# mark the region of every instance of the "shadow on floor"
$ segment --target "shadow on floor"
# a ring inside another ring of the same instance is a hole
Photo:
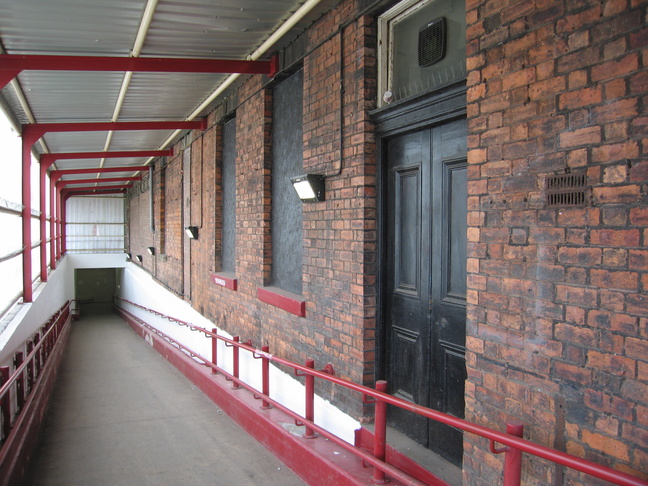
[[[24,485],[43,486],[185,485],[301,485],[305,484],[278,459],[246,433],[178,371],[139,337],[117,315],[82,310],[81,319],[72,323],[69,345],[63,360],[42,436]]]

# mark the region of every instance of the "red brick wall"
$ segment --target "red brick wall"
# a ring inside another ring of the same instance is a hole
[[[184,285],[182,267],[182,261],[184,234],[182,223],[182,152],[176,147],[173,157],[169,157],[165,167],[157,167],[155,173],[154,180],[159,197],[155,199],[155,207],[159,208],[161,218],[156,221],[156,236],[160,250],[156,256],[156,267],[153,275],[161,283],[177,295],[182,296],[184,291]],[[164,246],[160,243],[164,240]]]
[[[503,428],[508,418],[522,419],[529,439],[647,478],[648,453],[648,301],[646,190],[647,182],[645,97],[647,93],[645,1],[505,2],[499,0],[467,1],[469,152],[469,271],[467,419]],[[545,203],[545,177],[572,171],[585,171],[590,188],[586,207],[549,209]],[[484,441],[468,437],[463,470],[468,485],[498,484],[501,466]],[[599,484],[533,459],[525,458],[525,485],[563,484],[562,476],[571,478],[569,484]]]
[[[499,0],[467,1],[467,44],[469,145],[468,216],[468,300],[466,418],[502,430],[507,419],[523,420],[527,438],[644,477],[648,459],[648,308],[645,288],[648,283],[648,234],[646,138],[646,1],[506,2]],[[375,106],[375,24],[368,18],[355,19],[357,2],[346,1],[311,27],[308,42],[312,49],[304,60],[304,165],[306,170],[326,174],[326,202],[304,205],[303,299],[307,302],[305,319],[257,300],[257,289],[269,284],[271,261],[271,204],[272,90],[259,75],[250,77],[238,90],[237,126],[236,271],[238,292],[212,284],[209,276],[220,269],[220,121],[210,114],[208,132],[193,132],[176,146],[155,191],[159,212],[156,237],[166,250],[149,269],[162,284],[184,296],[189,275],[192,305],[227,331],[257,345],[268,344],[272,353],[300,362],[313,357],[318,368],[330,361],[340,376],[368,384],[374,380],[377,282],[376,148],[368,110]],[[467,435],[465,441],[464,484],[486,486],[500,483],[502,457],[491,454],[487,442]],[[546,177],[567,172],[585,171],[589,187],[585,207],[550,208],[545,201]],[[525,485],[598,483],[525,455]],[[198,242],[184,237],[182,148],[191,147],[191,214],[203,224]],[[356,396],[338,395],[336,402],[359,417],[364,412]],[[131,226],[148,207],[140,198],[130,201]],[[144,248],[146,237],[131,228],[131,248]],[[339,36],[338,25],[349,20],[348,24]],[[341,50],[345,72],[339,70]],[[340,167],[340,136],[343,159]]]
[[[332,362],[337,374],[357,382],[371,383],[373,379],[376,302],[375,292],[376,254],[375,147],[367,110],[374,105],[375,31],[372,21],[364,18],[353,21],[344,31],[344,100],[340,99],[340,37],[337,33],[338,22],[356,16],[355,2],[345,2],[341,9],[330,13],[320,20],[308,41],[315,48],[304,61],[304,165],[307,170],[328,175],[326,202],[304,205],[303,298],[306,302],[306,318],[301,318],[257,299],[257,289],[269,285],[272,264],[271,223],[272,86],[262,86],[262,76],[252,76],[239,88],[238,99],[242,101],[236,111],[237,137],[236,182],[236,271],[238,290],[234,291],[212,284],[211,273],[219,271],[220,197],[220,121],[210,114],[207,132],[194,132],[178,143],[164,170],[164,177],[157,177],[157,203],[164,203],[157,216],[163,220],[165,255],[156,255],[156,266],[150,270],[161,283],[180,295],[188,295],[189,278],[191,305],[214,321],[217,326],[258,346],[268,344],[272,353],[302,363],[309,358],[315,359],[317,368]],[[183,236],[183,195],[182,149],[191,146],[191,224],[201,226],[199,240],[189,240]],[[358,417],[365,411],[357,396],[340,393],[335,400]],[[343,115],[344,161],[340,172],[340,120]],[[136,198],[131,203],[131,215],[142,210],[142,203]]]
[[[191,179],[191,224],[199,227],[199,238],[195,240],[184,239],[192,246],[191,265],[192,305],[204,315],[209,306],[213,295],[210,276],[215,270],[215,178],[216,156],[215,145],[217,132],[221,129],[213,126],[195,138],[192,144]]]
[[[154,268],[155,262],[154,258],[148,253],[147,248],[155,245],[154,238],[154,234],[150,229],[150,210],[149,201],[148,182],[142,182],[137,185],[138,189],[131,189],[136,196],[131,199],[128,204],[128,250],[132,255],[132,261],[141,266],[148,271],[152,272]],[[137,254],[142,256],[142,263],[138,262],[136,258]]]

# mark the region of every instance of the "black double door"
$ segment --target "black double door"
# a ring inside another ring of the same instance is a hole
[[[387,168],[385,205],[387,213],[385,237],[386,261],[383,284],[383,293],[386,345],[385,364],[390,393],[412,402],[460,417],[464,414],[466,289],[466,220],[467,206],[466,123],[464,119],[391,138],[386,141],[386,158]],[[394,407],[389,412],[390,424],[455,464],[460,464],[462,455],[462,433],[455,429],[417,416]]]

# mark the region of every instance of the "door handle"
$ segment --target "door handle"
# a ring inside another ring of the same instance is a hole
[[[437,328],[444,329],[448,327],[449,325],[449,321],[445,318],[441,318],[439,322],[438,320],[435,324]]]

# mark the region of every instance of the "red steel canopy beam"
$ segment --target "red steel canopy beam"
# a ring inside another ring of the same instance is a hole
[[[22,240],[24,249],[22,266],[23,282],[23,302],[30,303],[33,299],[31,254],[32,250],[31,208],[31,154],[32,146],[45,134],[49,132],[121,131],[142,130],[157,130],[196,129],[205,130],[207,126],[207,118],[200,121],[162,121],[140,122],[110,122],[88,123],[57,123],[27,124],[22,126],[22,203],[23,207],[22,216]],[[41,277],[43,281],[47,280],[46,264],[43,265],[44,244],[41,240]],[[45,184],[41,184],[41,202],[44,197]],[[45,233],[43,220],[41,217],[41,233]],[[0,75],[2,71],[2,65],[0,62]]]
[[[113,172],[136,172],[150,169],[149,166],[126,166],[127,167],[91,168],[60,170],[52,171],[50,174],[50,180],[54,182],[58,182],[62,176],[69,175],[87,174]]]
[[[114,158],[145,157],[154,157],[173,156],[173,149],[167,150],[149,150],[139,151],[89,152],[54,153],[42,154],[40,158],[40,164],[45,164],[48,168],[58,160],[87,159]]]
[[[33,55],[20,55],[2,54],[0,58],[0,89],[4,87],[23,70],[73,71],[158,72],[185,73],[222,73],[263,74],[274,76],[278,69],[278,59],[276,55],[269,61],[233,60],[186,58],[154,58],[130,57],[76,56]]]
[[[142,176],[122,177],[109,178],[97,179],[85,179],[63,180],[59,180],[56,184],[57,188],[72,184],[100,183],[126,182],[129,181],[137,181],[141,180]]]
[[[30,150],[33,145],[45,134],[51,132],[76,132],[99,131],[123,131],[156,130],[196,129],[205,130],[207,127],[207,118],[196,121],[157,121],[135,122],[114,122],[74,123],[46,123],[26,124],[22,126],[22,134],[23,146],[28,145]]]
[[[124,184],[122,185],[98,186],[85,186],[74,188],[66,188],[61,190],[61,194],[65,195],[68,194],[78,192],[100,192],[103,190],[116,190],[118,189],[123,190],[131,188],[133,184]]]
[[[66,200],[74,196],[90,195],[94,195],[98,196],[100,195],[117,194],[123,194],[127,191],[124,189],[115,189],[111,190],[103,190],[95,191],[91,190],[85,191],[80,191],[62,192],[61,197]]]
[[[48,278],[47,270],[46,249],[46,207],[45,203],[46,181],[46,172],[57,160],[66,159],[109,158],[152,157],[173,156],[173,149],[166,150],[122,151],[106,152],[108,151],[96,152],[50,153],[41,155],[40,160],[40,210],[41,214],[40,219],[40,227],[41,245],[40,249],[41,259],[41,280],[45,282]],[[50,264],[53,271],[56,267],[56,249],[55,245],[56,235],[56,221],[54,209],[55,198],[53,193],[54,189],[52,184],[52,191],[50,199]]]
[[[104,172],[138,172],[142,170],[149,170],[149,165],[137,165],[139,166],[117,167],[92,167],[85,169],[53,170],[50,174],[50,181],[57,184],[61,177],[67,175],[90,174],[100,174]]]

